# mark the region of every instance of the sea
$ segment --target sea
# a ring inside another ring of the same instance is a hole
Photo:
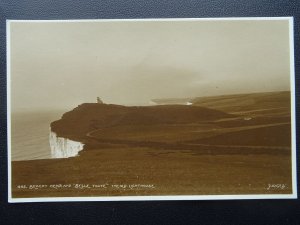
[[[43,159],[49,159],[51,156],[51,151],[49,141],[49,134],[51,121],[52,122],[60,119],[64,111],[36,111],[34,112],[19,112],[11,114],[11,160],[14,161],[30,160]]]

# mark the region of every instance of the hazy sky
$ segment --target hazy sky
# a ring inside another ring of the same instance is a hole
[[[105,103],[110,103],[132,105],[146,104],[153,98],[176,98],[266,91],[289,90],[289,33],[287,20],[262,21],[125,21],[103,22],[12,22],[10,26],[11,32],[11,51],[12,111],[48,108],[73,108],[84,102],[95,102],[97,96],[101,97]]]

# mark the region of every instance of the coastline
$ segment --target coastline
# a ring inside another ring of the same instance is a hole
[[[224,100],[227,112],[202,107],[200,102],[189,105],[167,105],[144,107],[127,107],[123,106],[91,103],[81,105],[69,112],[63,114],[61,119],[50,124],[53,132],[59,131],[58,137],[71,140],[82,145],[83,151],[70,151],[79,157],[12,162],[12,198],[45,197],[110,196],[188,195],[223,195],[292,194],[290,130],[290,110],[285,106],[289,104],[288,93],[280,93],[282,102],[275,101],[278,95],[262,95],[260,98],[268,98],[269,103],[260,105],[254,104],[255,108],[251,109],[252,100],[238,110],[236,104],[243,95],[231,101],[233,106],[228,105],[228,100],[211,99],[218,102],[217,108],[222,109]],[[60,146],[69,146],[62,142]],[[75,148],[79,149],[77,144]]]

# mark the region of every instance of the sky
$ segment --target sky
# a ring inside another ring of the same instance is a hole
[[[185,20],[156,20],[120,21],[40,22],[10,22],[11,101],[12,111],[18,111],[52,109],[71,109],[84,102],[95,102],[98,96],[106,103],[128,105],[147,105],[151,99],[166,98],[180,98],[243,93],[278,91],[290,89],[290,78],[289,25],[287,20],[254,20],[250,21],[240,20],[189,21]]]

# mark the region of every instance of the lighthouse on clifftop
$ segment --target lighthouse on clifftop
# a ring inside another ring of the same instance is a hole
[[[100,97],[97,97],[97,103],[100,104],[104,104],[102,100],[101,101]]]

